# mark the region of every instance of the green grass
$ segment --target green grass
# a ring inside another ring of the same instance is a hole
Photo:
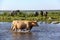
[[[0,22],[12,22],[14,20],[31,20],[44,21],[50,22],[53,21],[60,21],[60,11],[59,13],[53,12],[55,13],[49,12],[48,11],[48,15],[46,19],[44,15],[43,17],[39,14],[38,16],[34,16],[34,14],[28,14],[30,15],[25,14],[21,14],[26,16],[24,17],[20,15],[10,16],[8,15],[10,14],[5,14],[7,13],[0,15]],[[48,17],[57,18],[54,20],[48,20]]]
[[[35,17],[25,17],[13,16],[15,17],[10,16],[6,17],[8,16],[0,16],[0,22],[12,22],[14,20],[32,20],[43,21],[60,21],[60,16],[56,16],[50,15],[52,16],[47,16],[50,17],[57,18],[54,20],[48,20],[48,18],[43,17],[39,16]]]

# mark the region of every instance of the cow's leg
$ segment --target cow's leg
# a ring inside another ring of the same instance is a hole
[[[12,23],[11,30],[13,30],[13,32],[16,28],[17,27],[13,24]]]
[[[29,30],[29,24],[26,25],[26,30]]]
[[[32,27],[29,27],[26,29],[29,33],[31,31]]]
[[[29,30],[33,29],[32,28],[31,26]]]
[[[26,31],[30,32],[31,29],[29,27],[25,29],[27,30]]]
[[[17,31],[17,26],[15,24],[12,28],[13,31]]]
[[[33,28],[31,26],[26,28],[27,30],[31,30]]]
[[[19,29],[18,28],[17,32],[21,32],[23,30]]]
[[[15,27],[12,27],[13,32],[15,29]]]
[[[14,25],[12,23],[11,28],[12,31],[14,26]]]
[[[17,31],[18,27],[17,29],[17,24],[15,27],[15,31]]]

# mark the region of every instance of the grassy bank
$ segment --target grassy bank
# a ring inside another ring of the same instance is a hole
[[[54,18],[56,19],[52,19],[50,20],[47,18],[39,16],[35,17],[23,17],[13,16],[15,17],[9,16],[0,16],[0,22],[12,22],[14,20],[32,20],[43,21],[60,21],[60,16],[55,16],[51,15],[53,16],[49,16]]]
[[[48,12],[47,17],[43,16],[42,17],[40,12],[39,12],[36,14],[33,13],[35,12],[26,12],[28,13],[24,12],[17,12],[17,14],[16,14],[12,16],[11,16],[9,12],[5,12],[2,14],[0,14],[0,22],[12,22],[14,20],[31,20],[44,21],[49,21],[47,22],[54,21],[60,21],[60,12],[54,12],[56,11],[52,12]],[[49,19],[50,16],[51,19]]]

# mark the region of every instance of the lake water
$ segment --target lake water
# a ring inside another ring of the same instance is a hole
[[[25,33],[13,32],[10,30],[11,26],[11,22],[0,22],[0,40],[60,40],[60,23],[56,24],[53,24],[53,22],[48,24],[49,23],[43,22],[38,22],[39,27],[36,27],[32,28],[31,32]]]

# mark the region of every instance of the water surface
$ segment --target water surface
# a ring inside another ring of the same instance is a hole
[[[53,24],[53,22],[48,24],[49,23],[43,22],[38,22],[39,27],[36,27],[32,28],[31,32],[27,33],[12,32],[10,29],[11,27],[11,22],[0,22],[0,40],[60,40],[60,23],[57,24]]]

